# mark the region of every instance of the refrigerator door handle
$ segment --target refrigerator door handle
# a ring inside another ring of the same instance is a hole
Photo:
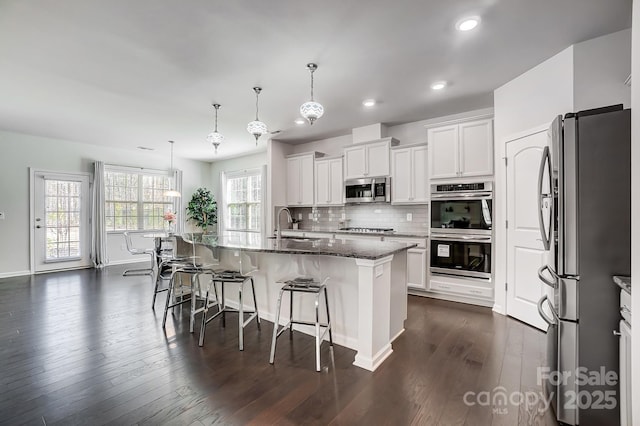
[[[538,312],[539,314],[542,318],[548,325],[553,326],[557,324],[558,318],[552,307],[550,307],[550,309],[554,318],[549,318],[543,309],[544,302],[548,302],[548,297],[549,296],[545,295],[538,301],[537,306]]]
[[[551,267],[547,265],[544,265],[538,269],[538,276],[541,281],[545,284],[554,289],[558,289],[558,283],[559,277]],[[543,273],[546,269],[552,276],[554,280],[555,281],[551,281],[546,277],[545,277]]]
[[[551,171],[550,152],[549,147],[545,146],[543,151],[539,169],[538,182],[538,188],[539,192],[538,201],[538,214],[540,230],[542,238],[543,246],[546,251],[550,250],[551,234],[550,236],[551,222],[553,219],[553,200],[551,203],[551,211],[549,227],[549,233],[545,227],[544,220],[543,200],[552,197],[552,194],[544,194],[543,189],[544,175],[545,167],[548,166],[549,175],[549,179],[552,179]]]

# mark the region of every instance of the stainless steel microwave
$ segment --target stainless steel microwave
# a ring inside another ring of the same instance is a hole
[[[346,203],[363,203],[386,202],[390,202],[390,178],[386,177],[378,177],[376,178],[371,178],[353,179],[345,181],[345,197]]]

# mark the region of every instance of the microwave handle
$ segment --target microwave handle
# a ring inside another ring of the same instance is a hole
[[[446,192],[444,193],[432,193],[431,196],[432,199],[449,199],[453,200],[458,199],[492,199],[492,192],[476,192],[464,193]]]

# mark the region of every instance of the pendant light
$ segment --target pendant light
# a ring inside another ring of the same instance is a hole
[[[324,109],[322,105],[314,100],[313,94],[314,84],[314,78],[313,74],[318,68],[317,64],[313,63],[308,63],[306,68],[310,71],[311,81],[311,97],[310,101],[308,101],[301,105],[300,110],[301,115],[312,125],[318,118],[322,117],[324,113]]]
[[[174,189],[168,189],[170,190],[164,192],[163,195],[164,197],[177,198],[181,197],[181,193]],[[174,175],[173,160],[173,147],[174,141],[167,141],[170,143],[171,149],[171,164],[170,173]]]
[[[256,94],[256,116],[255,120],[248,123],[247,127],[247,131],[252,134],[255,138],[256,142],[256,146],[257,146],[259,138],[264,134],[268,132],[266,124],[260,121],[258,117],[258,99],[261,92],[262,88],[258,87],[254,87],[253,89]]]
[[[217,126],[218,120],[218,111],[221,106],[220,104],[214,104],[212,105],[215,109],[215,127],[214,131],[207,136],[207,141],[211,142],[214,147],[216,155],[219,145],[224,141],[224,137],[220,132],[219,134]]]

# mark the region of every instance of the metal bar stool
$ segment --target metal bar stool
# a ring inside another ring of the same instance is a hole
[[[130,254],[135,255],[151,255],[151,268],[135,269],[128,269],[123,272],[123,276],[129,276],[152,275],[154,272],[154,267],[156,263],[156,252],[154,248],[144,249],[136,248],[132,246],[131,236],[129,232],[123,232],[127,250]]]
[[[270,364],[274,364],[277,339],[288,327],[291,339],[293,331],[293,324],[310,325],[315,327],[315,335],[316,371],[321,371],[320,362],[320,347],[326,333],[329,332],[329,338],[330,346],[333,347],[333,344],[326,283],[329,277],[327,277],[320,281],[313,278],[302,277],[298,277],[291,280],[281,281],[277,281],[285,284],[280,290],[278,299],[274,324],[270,357]],[[315,322],[296,320],[293,319],[293,297],[294,293],[308,293],[315,294]],[[284,292],[290,292],[290,315],[289,322],[278,331],[282,300]],[[320,293],[324,293],[327,324],[320,323],[319,313]],[[324,327],[324,332],[320,332],[320,327]]]
[[[208,291],[205,298],[201,297],[203,293],[200,284],[200,276],[209,276],[209,282],[211,283],[215,275],[214,267],[218,264],[210,247],[199,245],[192,241],[189,241],[179,236],[175,236],[177,247],[186,246],[190,247],[192,255],[187,260],[181,259],[175,262],[169,283],[162,324],[163,330],[166,326],[167,315],[170,307],[171,309],[184,303],[191,302],[190,317],[190,332],[194,333],[195,315],[202,312],[214,305],[221,309],[220,305],[217,299],[212,301],[209,297]],[[181,283],[178,286],[176,283],[181,274],[185,274],[190,275],[190,283],[187,287]],[[197,307],[197,300],[199,296],[204,301],[200,308]],[[185,299],[185,293],[188,293],[189,297]]]
[[[211,291],[215,293],[215,300],[219,300],[218,307],[218,311],[212,316],[207,318],[208,309],[211,305],[205,304],[202,319],[202,325],[200,331],[199,346],[203,346],[206,332],[206,324],[220,316],[222,317],[222,325],[225,326],[227,312],[238,314],[239,351],[244,351],[244,328],[251,323],[252,319],[256,319],[258,330],[260,330],[260,319],[258,309],[253,276],[251,274],[257,270],[251,264],[250,259],[243,267],[242,252],[239,252],[239,266],[237,270],[225,270],[217,271],[211,282],[210,286],[207,290],[204,300],[207,300]],[[232,308],[226,305],[225,294],[225,286],[228,284],[239,284],[238,295],[238,309]],[[243,297],[244,287],[246,283],[250,283],[254,306],[254,311],[249,311],[245,310]],[[219,299],[216,283],[220,283],[221,290]],[[245,319],[246,314],[250,316]]]
[[[194,255],[192,246],[179,236],[172,236],[170,237],[156,237],[156,246],[157,272],[152,303],[152,309],[155,309],[155,305],[157,294],[168,291],[169,287],[160,288],[163,281],[170,280],[174,270],[192,261]]]

